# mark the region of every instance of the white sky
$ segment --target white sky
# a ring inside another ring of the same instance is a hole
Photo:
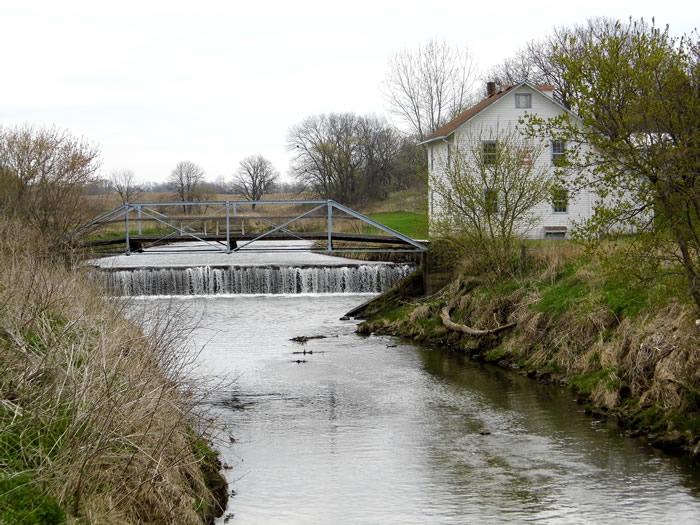
[[[0,0],[0,125],[24,124],[57,125],[96,143],[102,152],[102,174],[117,168],[133,168],[139,180],[163,181],[179,160],[192,160],[203,166],[210,180],[231,175],[241,158],[258,152],[270,158],[283,174],[288,170],[287,134],[290,127],[310,114],[350,111],[389,116],[381,89],[389,58],[395,52],[436,37],[470,49],[479,67],[483,70],[509,56],[528,40],[546,35],[553,26],[579,23],[592,16],[656,18],[658,24],[669,24],[673,34],[687,33],[695,27],[700,13],[700,2],[671,0],[501,1],[466,1],[416,2],[411,0],[281,1],[146,1],[116,0],[64,1]]]

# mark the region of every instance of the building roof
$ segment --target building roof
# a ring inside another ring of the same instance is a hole
[[[550,84],[533,85],[526,81],[524,81],[518,84],[507,86],[494,94],[486,97],[476,104],[458,115],[450,121],[437,129],[431,134],[426,137],[420,144],[428,143],[436,140],[445,138],[451,134],[462,125],[471,119],[479,113],[512,91],[524,85],[526,85],[538,91],[553,91],[554,86]]]

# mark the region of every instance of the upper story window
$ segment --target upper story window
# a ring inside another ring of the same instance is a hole
[[[483,163],[486,165],[492,165],[496,163],[497,157],[497,142],[492,140],[482,141],[482,145]]]
[[[555,166],[563,166],[565,163],[566,147],[566,143],[563,141],[551,141],[552,164]]]
[[[558,213],[568,213],[568,207],[569,197],[568,190],[561,186],[557,185],[552,188],[551,193],[551,200],[552,204],[553,212]]]
[[[515,107],[521,109],[528,109],[532,107],[531,104],[532,100],[531,98],[531,94],[527,93],[515,93]]]

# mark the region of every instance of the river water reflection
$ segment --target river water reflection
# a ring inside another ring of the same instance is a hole
[[[360,337],[354,333],[355,323],[338,319],[342,314],[369,297],[356,295],[248,296],[192,298],[152,298],[135,301],[150,308],[174,301],[201,323],[192,335],[193,344],[204,345],[197,373],[236,381],[209,400],[219,423],[230,428],[236,442],[220,444],[223,460],[234,468],[225,472],[235,495],[230,501],[231,523],[494,523],[533,521],[570,523],[700,523],[700,480],[697,467],[661,455],[638,441],[621,437],[614,427],[599,423],[584,415],[568,393],[494,367],[479,365],[447,352],[418,347],[386,337]],[[297,335],[326,335],[303,346],[288,340]]]

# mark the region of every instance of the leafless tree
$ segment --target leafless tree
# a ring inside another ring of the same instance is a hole
[[[373,117],[365,117],[350,113],[311,116],[291,130],[288,143],[295,156],[292,165],[293,171],[299,181],[303,182],[324,198],[332,198],[347,202],[362,200],[370,195],[380,196],[385,193],[397,176],[395,160],[402,143],[397,131],[384,121]]]
[[[99,166],[98,149],[83,139],[74,137],[67,132],[53,128],[37,128],[25,126],[14,128],[0,128],[0,212],[20,218],[40,230],[47,239],[57,241],[88,218],[93,212],[82,199],[87,185],[95,181],[95,174]]]
[[[267,193],[271,190],[278,178],[278,173],[270,161],[261,155],[255,155],[244,158],[240,163],[237,171],[233,178],[232,187],[233,191],[244,196],[247,200],[254,201],[258,201]],[[251,208],[255,210],[255,203]]]
[[[136,201],[142,192],[136,184],[134,171],[128,169],[114,170],[110,175],[109,182],[111,189],[118,194],[123,204]]]
[[[204,196],[201,186],[204,179],[204,171],[195,163],[191,161],[181,161],[176,166],[169,176],[168,181],[174,188],[177,199],[183,202],[201,200]],[[183,213],[188,213],[188,206],[183,206]]]
[[[432,40],[413,50],[405,50],[394,55],[390,63],[384,86],[388,103],[393,113],[403,120],[412,134],[416,135],[421,140],[465,109],[472,100],[472,88],[474,79],[473,64],[469,51],[455,47],[443,41]]]
[[[487,72],[485,80],[496,82],[501,88],[526,80],[538,84],[551,84],[554,88],[554,97],[570,109],[575,96],[573,85],[568,79],[567,67],[557,57],[564,55],[572,57],[580,55],[584,46],[589,43],[615,32],[616,20],[600,17],[590,19],[585,24],[569,27],[558,27],[548,36],[543,39],[530,41],[512,57],[507,59]]]

